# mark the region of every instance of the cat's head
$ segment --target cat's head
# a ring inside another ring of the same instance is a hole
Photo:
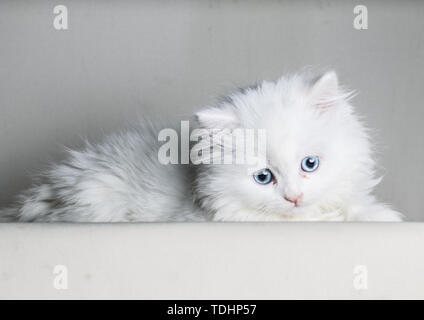
[[[200,128],[231,132],[237,128],[248,129],[264,129],[266,134],[266,155],[257,155],[258,164],[254,167],[248,164],[213,164],[200,166],[196,184],[196,193],[201,204],[205,209],[214,214],[217,220],[256,220],[258,214],[271,220],[281,217],[297,218],[308,217],[339,207],[357,196],[366,194],[377,183],[373,176],[373,163],[370,143],[366,131],[354,112],[348,101],[351,96],[339,86],[336,74],[332,71],[319,76],[311,76],[307,74],[299,74],[281,78],[275,82],[264,82],[256,86],[237,91],[221,101],[218,106],[204,109],[196,114]]]

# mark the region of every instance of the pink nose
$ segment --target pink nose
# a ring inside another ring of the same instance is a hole
[[[284,196],[284,199],[289,202],[293,203],[296,207],[298,204],[298,203],[302,197],[303,195],[303,193],[300,194],[294,197],[290,197]]]

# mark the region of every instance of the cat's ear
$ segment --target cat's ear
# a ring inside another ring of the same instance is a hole
[[[239,122],[237,116],[232,107],[223,106],[221,107],[212,107],[204,109],[200,111],[195,114],[197,120],[201,127],[211,129],[217,129],[230,128],[228,129],[236,128]]]
[[[310,90],[310,95],[311,101],[314,106],[318,108],[325,109],[331,107],[336,104],[342,100],[347,98],[350,94],[345,93],[340,89],[338,81],[338,77],[334,71],[329,71],[317,78],[313,81]]]

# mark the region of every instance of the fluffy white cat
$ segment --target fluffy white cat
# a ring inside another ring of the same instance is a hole
[[[18,207],[4,210],[0,215],[3,221],[70,221],[93,222],[143,221],[401,221],[403,215],[376,201],[371,192],[379,181],[375,177],[371,143],[366,130],[349,103],[350,94],[340,88],[336,74],[331,71],[319,76],[302,73],[284,77],[275,82],[263,82],[256,86],[236,91],[219,102],[216,106],[204,109],[196,114],[198,128],[230,132],[236,128],[266,129],[266,157],[260,161],[264,165],[253,170],[247,165],[237,164],[163,165],[158,160],[158,133],[161,128],[144,122],[135,130],[107,137],[102,145],[89,145],[82,151],[69,151],[68,159],[50,169],[34,186],[21,196]]]

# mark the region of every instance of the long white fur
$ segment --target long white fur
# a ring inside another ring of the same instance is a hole
[[[375,176],[371,142],[366,129],[358,118],[349,102],[350,94],[340,88],[336,74],[332,70],[317,78],[305,72],[284,77],[275,82],[263,82],[258,86],[234,92],[216,106],[204,109],[196,114],[199,127],[209,129],[257,128],[267,130],[267,157],[262,160],[276,176],[276,183],[261,186],[254,181],[246,165],[163,165],[158,162],[157,155],[159,145],[157,137],[159,128],[144,122],[137,129],[107,137],[103,143],[98,145],[87,144],[83,151],[70,151],[67,160],[53,167],[30,189],[20,197],[18,206],[0,212],[0,221],[73,221],[96,222],[139,221],[394,221],[402,221],[401,214],[378,202],[372,194],[373,189],[379,181]],[[305,174],[299,169],[302,158],[311,155],[319,155],[321,164],[316,172]],[[301,193],[303,196],[297,207],[283,198]]]

